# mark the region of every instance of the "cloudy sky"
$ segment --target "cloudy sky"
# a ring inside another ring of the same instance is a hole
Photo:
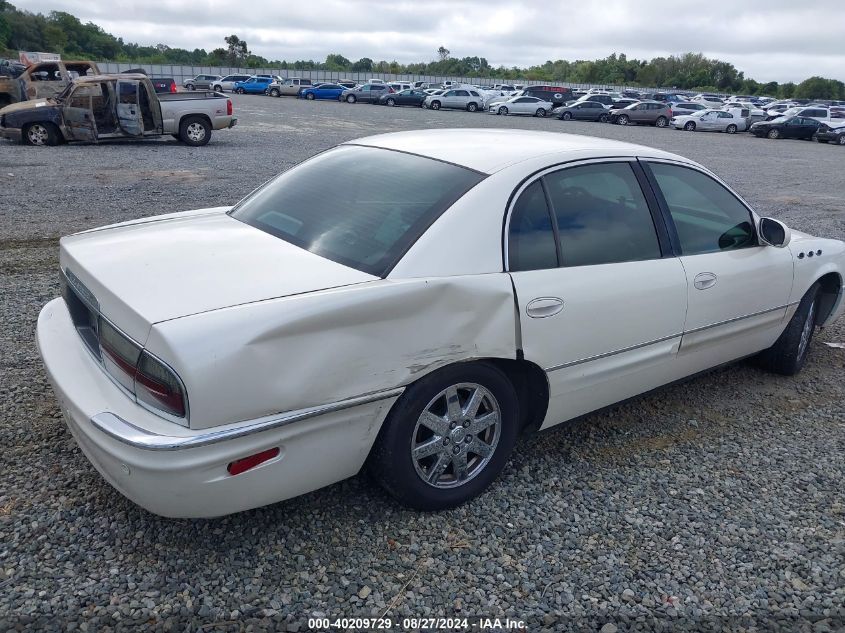
[[[726,60],[758,81],[800,81],[813,74],[845,80],[845,13],[841,0],[816,0],[810,4],[791,0],[746,0],[742,2],[636,2],[632,0],[518,2],[501,0],[350,0],[288,1],[159,0],[11,0],[17,7],[37,12],[66,11],[85,21],[92,21],[127,41],[153,45],[162,42],[174,47],[211,49],[223,46],[223,37],[233,33],[246,40],[253,52],[269,59],[324,59],[328,53],[337,52],[353,60],[363,57],[408,62],[434,60],[438,46],[444,45],[457,57],[476,55],[487,58],[491,64],[521,67],[558,59],[595,59],[617,51],[640,59],[692,51]]]

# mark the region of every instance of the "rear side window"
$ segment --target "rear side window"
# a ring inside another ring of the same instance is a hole
[[[230,213],[234,218],[323,257],[374,275],[385,276],[410,247],[447,208],[483,179],[483,175],[469,169],[423,157],[383,149],[357,146],[342,146],[321,154],[282,174],[243,200]]]
[[[566,169],[544,176],[558,228],[562,265],[569,267],[654,259],[662,257],[659,242],[650,210],[631,166],[626,163],[602,163]]]
[[[678,235],[683,255],[693,255],[756,246],[757,244],[750,211],[728,190],[712,178],[696,170],[674,165],[652,163],[650,167],[666,202]]]
[[[537,180],[523,191],[514,206],[509,224],[508,245],[508,262],[510,272],[555,268],[559,265],[552,221],[540,180]]]

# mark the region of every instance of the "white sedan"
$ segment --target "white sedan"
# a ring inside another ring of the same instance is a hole
[[[488,105],[488,114],[506,115],[510,114],[517,115],[526,115],[544,117],[554,109],[554,104],[536,97],[526,96],[518,96],[510,98],[503,102],[498,102]]]
[[[126,222],[65,237],[59,242],[63,295],[44,306],[37,324],[37,344],[70,431],[91,462],[118,491],[152,512],[173,517],[218,516],[284,500],[352,476],[366,465],[398,501],[421,510],[453,507],[483,492],[504,468],[518,435],[528,429],[544,429],[726,362],[757,354],[762,365],[779,374],[796,374],[805,363],[815,327],[827,325],[842,314],[845,243],[792,231],[777,220],[761,217],[715,175],[690,160],[655,149],[586,136],[516,130],[440,130],[402,132],[358,139],[319,154],[257,189],[232,208],[205,209]]]
[[[710,109],[701,110],[689,115],[675,116],[670,119],[670,126],[688,131],[720,131],[732,134],[747,129],[747,121],[737,114],[721,110]]]

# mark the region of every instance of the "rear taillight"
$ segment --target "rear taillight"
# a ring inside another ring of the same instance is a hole
[[[98,321],[99,347],[101,359],[105,370],[122,387],[135,396],[136,401],[154,409],[179,418],[185,418],[187,413],[185,392],[180,379],[172,370],[140,347],[113,326],[101,316]]]
[[[233,105],[231,99],[227,99],[227,115],[230,116],[233,114]]]
[[[139,401],[177,417],[186,417],[185,395],[181,382],[172,370],[146,352],[142,352],[135,372],[135,395]]]
[[[172,93],[176,93],[177,91],[177,87],[175,81],[171,81],[170,85],[170,89],[169,92]]]
[[[669,108],[668,111],[668,116],[671,117],[673,116],[673,112],[671,108]]]
[[[129,391],[134,393],[135,389],[134,384],[137,364],[141,353],[141,349],[104,319],[100,318],[98,325],[100,352],[104,367],[109,374],[121,385]]]

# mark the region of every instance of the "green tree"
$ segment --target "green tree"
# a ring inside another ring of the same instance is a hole
[[[351,65],[351,70],[355,72],[371,72],[373,67],[373,60],[367,57],[365,57],[358,60]]]
[[[845,85],[841,81],[814,76],[807,79],[802,82],[796,87],[794,96],[795,98],[818,99],[841,99],[845,98]]]
[[[251,55],[246,41],[242,40],[236,35],[234,34],[224,38],[224,40],[227,45],[227,59],[230,65],[237,66],[246,60]]]
[[[332,71],[339,71],[348,70],[352,64],[351,61],[342,55],[338,54],[329,54],[326,58],[324,65],[324,69]]]
[[[441,45],[437,50],[438,58],[441,62],[447,60],[450,55],[450,50]]]

